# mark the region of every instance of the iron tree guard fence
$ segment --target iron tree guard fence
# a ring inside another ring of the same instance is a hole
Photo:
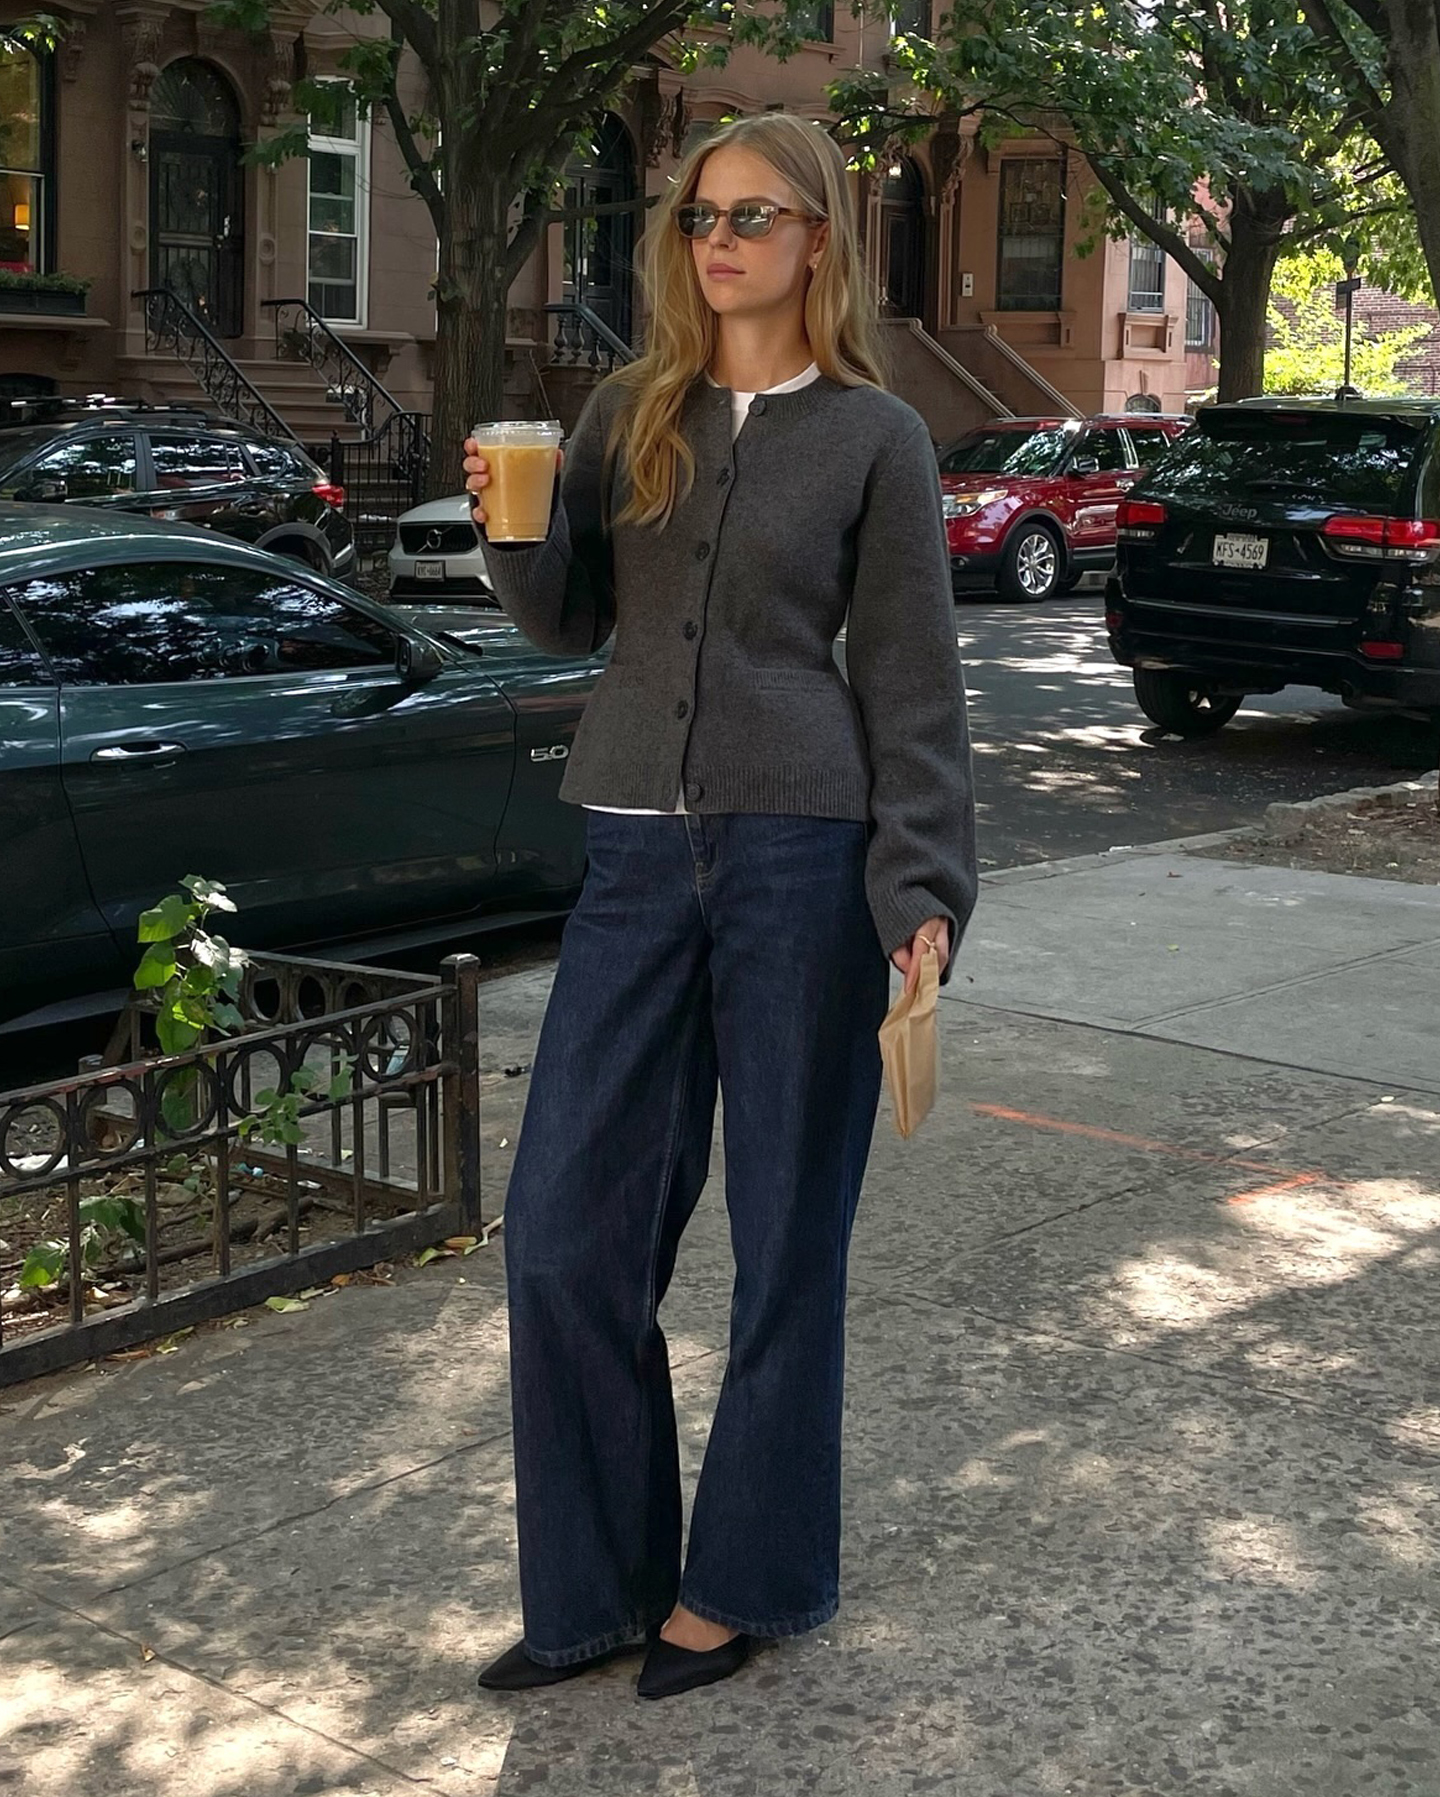
[[[478,960],[459,954],[446,960],[438,978],[285,957],[252,956],[239,994],[244,1029],[176,1056],[144,1055],[146,1016],[141,1001],[128,1010],[107,1061],[61,1082],[0,1094],[0,1387],[134,1345],[480,1229]]]

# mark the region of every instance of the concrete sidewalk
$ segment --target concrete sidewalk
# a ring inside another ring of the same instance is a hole
[[[1440,898],[1422,887],[1236,866],[1172,848],[992,877],[942,1011],[946,1093],[922,1135],[902,1145],[883,1117],[854,1251],[844,1608],[834,1625],[762,1656],[737,1680],[672,1704],[639,1705],[630,1663],[530,1700],[477,1695],[474,1668],[516,1635],[500,1246],[190,1339],[175,1353],[0,1394],[0,1793],[61,1797],[284,1797],[324,1792],[583,1797],[911,1797],[1356,1797],[1440,1795],[1440,1381],[1440,1064],[1432,1051],[1440,983]],[[688,1471],[695,1473],[724,1363],[728,1253],[718,1163],[666,1308]],[[500,1071],[529,1057],[548,980],[528,973],[486,988],[488,1204],[498,1209],[526,1083]]]

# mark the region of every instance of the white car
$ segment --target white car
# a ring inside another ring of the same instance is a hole
[[[405,512],[398,520],[397,536],[388,556],[390,600],[409,603],[437,600],[465,600],[485,608],[497,603],[487,572],[481,535],[471,519],[469,497],[463,495],[429,502]]]

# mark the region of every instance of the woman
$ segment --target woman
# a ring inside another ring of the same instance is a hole
[[[822,129],[776,114],[735,121],[689,157],[655,226],[648,352],[593,394],[571,440],[548,540],[487,556],[501,604],[535,643],[558,656],[615,647],[579,728],[562,795],[589,808],[587,883],[565,934],[506,1207],[523,1639],[479,1676],[491,1690],[548,1686],[648,1643],[639,1694],[669,1696],[738,1671],[753,1640],[813,1630],[837,1610],[846,1251],[876,1114],[889,957],[912,984],[928,951],[945,966],[976,895],[968,739],[936,463],[924,422],[880,385],[843,159]],[[655,1315],[708,1169],[717,1082],[724,1095],[726,1194],[736,1266],[729,1360],[695,1500],[683,1576],[676,1430],[665,1341]],[[487,469],[472,439],[464,467],[482,527]],[[848,686],[832,654],[845,627]]]

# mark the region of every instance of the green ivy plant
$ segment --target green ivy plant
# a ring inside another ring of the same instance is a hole
[[[93,1268],[114,1242],[121,1236],[143,1246],[145,1235],[143,1207],[134,1197],[96,1196],[81,1201],[79,1206],[81,1269]],[[45,1290],[60,1284],[69,1273],[69,1242],[64,1240],[45,1239],[32,1246],[25,1258],[17,1283],[22,1290]]]
[[[205,927],[211,912],[235,914],[236,906],[222,885],[199,876],[187,876],[179,882],[184,892],[171,894],[139,917],[138,940],[148,946],[132,979],[136,990],[157,994],[156,1033],[161,1049],[166,1055],[184,1053],[211,1031],[229,1032],[243,1026],[243,1018],[235,1003],[248,956]]]

